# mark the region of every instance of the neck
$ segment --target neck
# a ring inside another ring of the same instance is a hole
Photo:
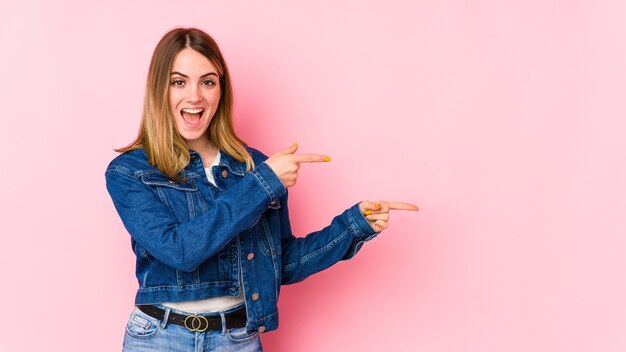
[[[204,139],[190,141],[186,141],[189,148],[199,153],[201,157],[204,167],[211,165],[216,156],[218,152],[218,148],[214,146],[212,142],[208,138]]]

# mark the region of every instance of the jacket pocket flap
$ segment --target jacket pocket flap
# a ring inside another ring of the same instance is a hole
[[[172,181],[162,174],[152,173],[150,174],[146,174],[141,176],[142,183],[149,185],[167,187],[185,191],[197,191],[198,189],[193,180],[189,180],[184,182],[179,183]]]

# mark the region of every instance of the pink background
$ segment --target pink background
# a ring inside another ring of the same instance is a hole
[[[421,213],[394,213],[391,228],[365,247],[359,255],[297,285],[284,287],[281,299],[281,328],[262,337],[267,351],[626,351],[626,118],[626,6],[623,1],[330,1],[293,2],[289,1],[2,1],[0,8],[0,95],[2,110],[0,149],[2,200],[0,262],[0,351],[119,351],[136,286],[130,242],[106,192],[103,173],[116,148],[128,144],[137,132],[149,57],[160,36],[175,26],[197,26],[214,35],[223,49],[235,81],[237,128],[246,141],[269,154],[298,141],[302,152],[328,153],[334,160],[328,164],[305,165],[291,199],[294,230],[300,236],[326,225],[334,215],[361,199],[405,200],[421,205]]]

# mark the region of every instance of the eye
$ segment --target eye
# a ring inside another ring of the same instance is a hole
[[[171,85],[175,87],[180,87],[184,86],[184,81],[180,79],[176,79],[171,81]]]
[[[204,80],[203,82],[202,80],[202,85],[209,86],[215,86],[215,81],[211,80]]]

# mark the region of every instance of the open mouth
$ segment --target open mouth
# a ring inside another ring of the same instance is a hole
[[[185,124],[189,127],[191,128],[198,127],[200,124],[201,118],[203,114],[204,110],[204,109],[200,108],[194,109],[186,108],[181,110],[181,115]]]

